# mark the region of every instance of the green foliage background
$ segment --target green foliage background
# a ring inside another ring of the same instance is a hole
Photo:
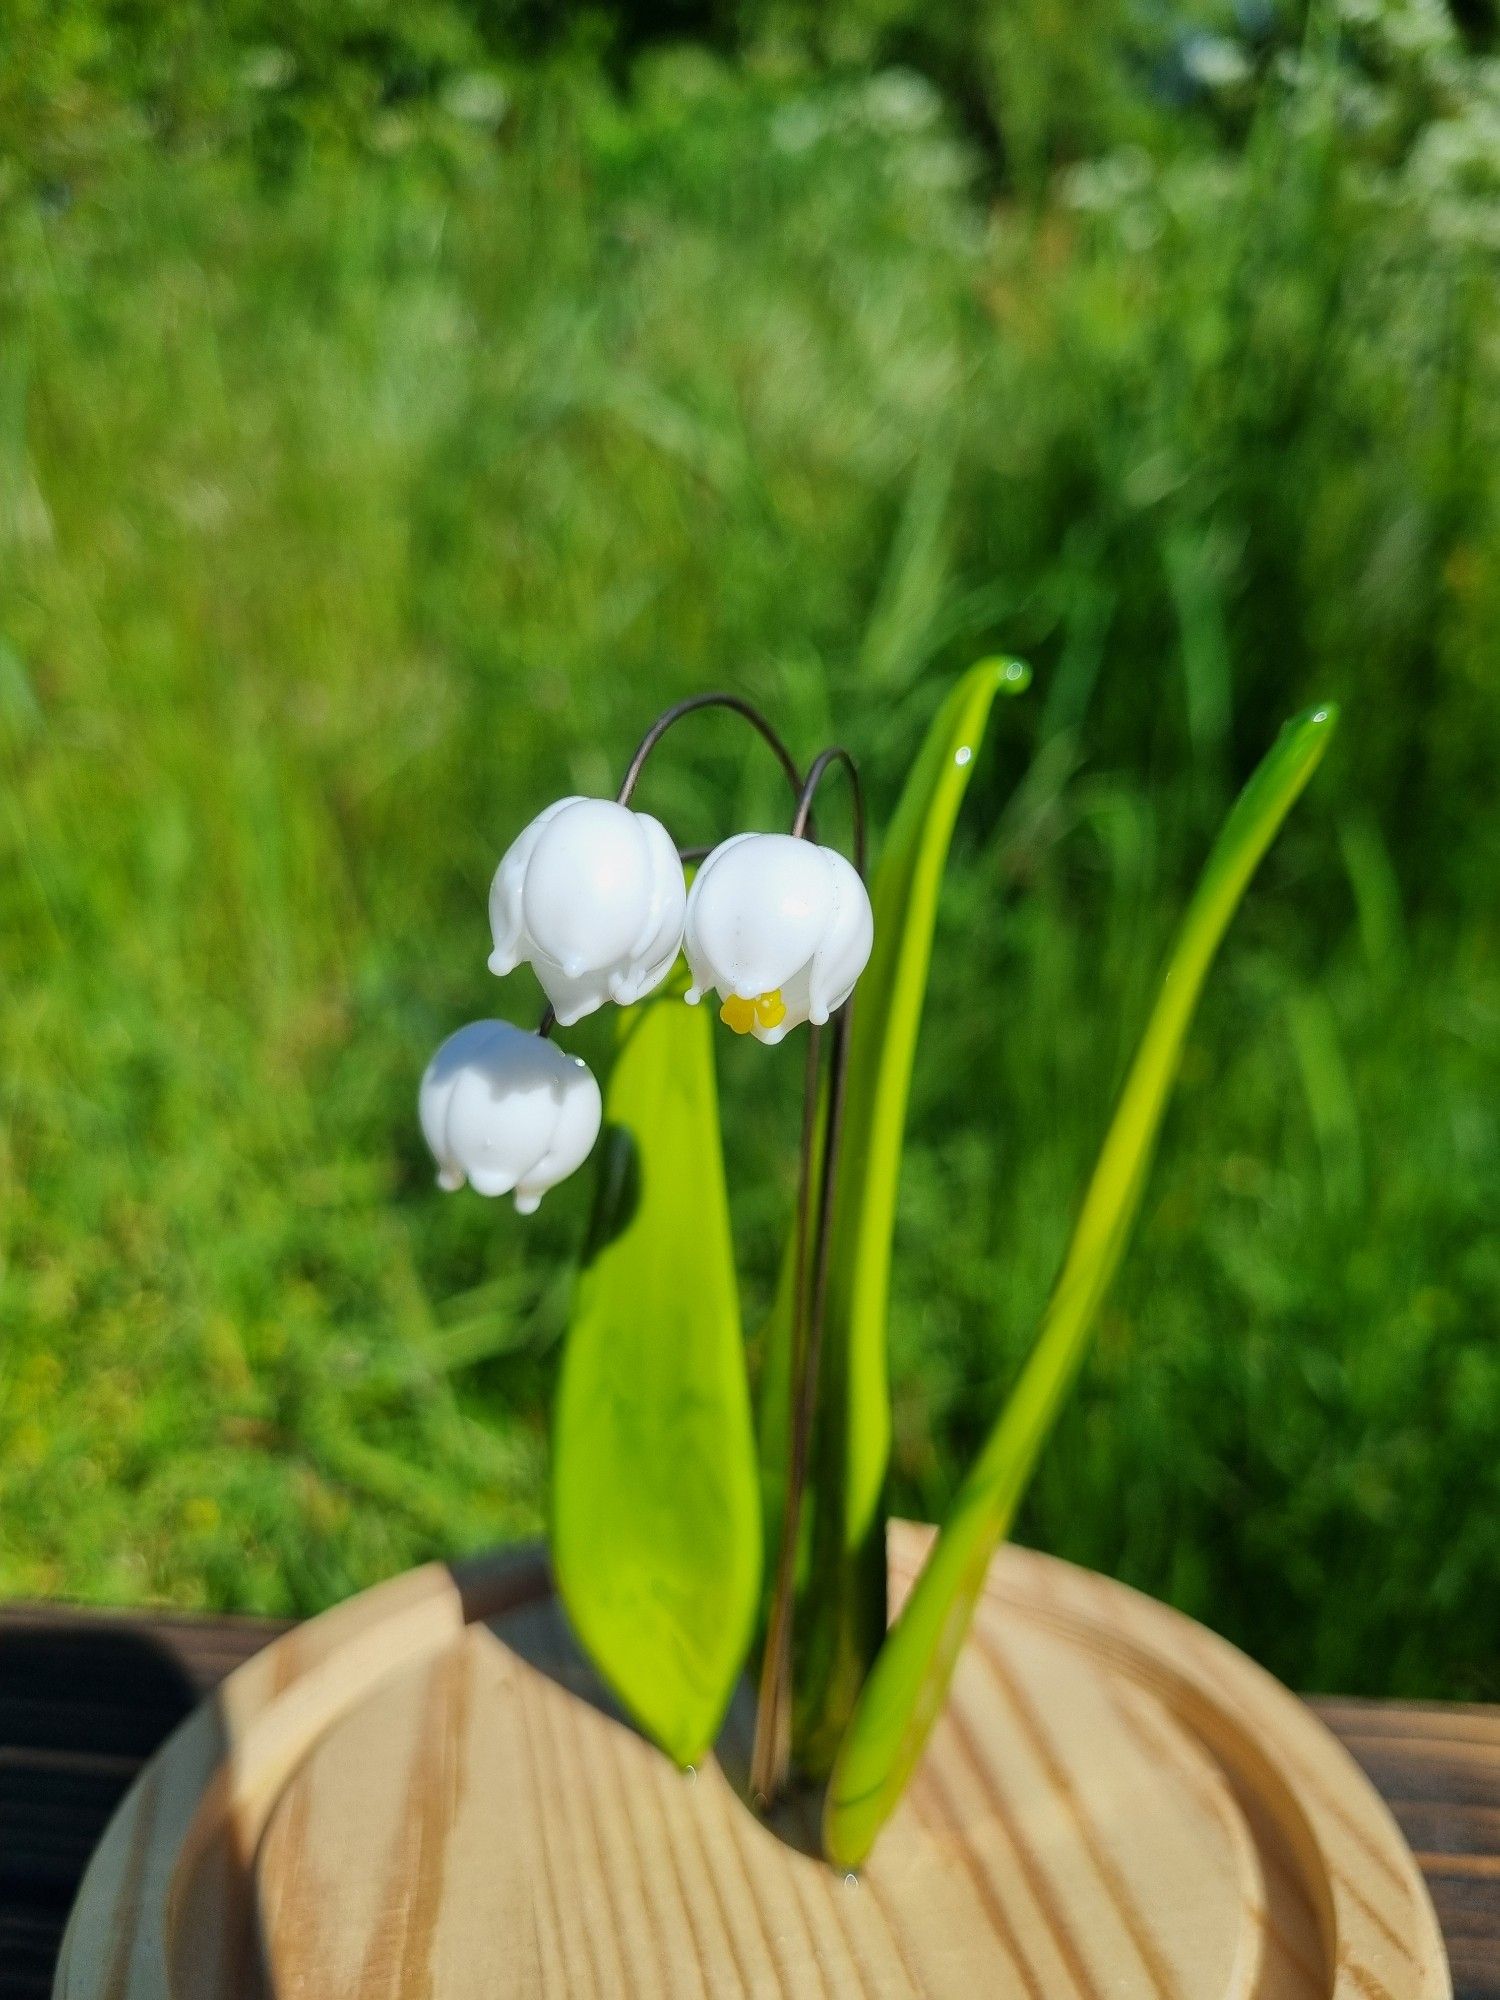
[[[1065,6],[626,9],[587,18],[518,5],[74,5],[6,10],[0,79],[0,1591],[306,1611],[414,1559],[537,1529],[558,1342],[589,1192],[583,1175],[534,1220],[433,1191],[411,1104],[429,1049],[462,1019],[534,1004],[484,972],[487,876],[514,829],[559,791],[607,787],[651,711],[708,683],[753,693],[804,750],[838,732],[865,757],[879,819],[945,686],[980,651],[1026,654],[1038,684],[1004,713],[959,827],[916,1081],[894,1275],[897,1505],[941,1509],[1033,1327],[1177,911],[1229,796],[1286,713],[1324,696],[1345,704],[1340,743],[1252,895],[1206,998],[1132,1255],[1080,1393],[1026,1504],[1021,1535],[1170,1596],[1303,1686],[1500,1695],[1500,821],[1500,324],[1500,87],[1493,11],[1420,0],[1336,0],[1308,16],[1101,12],[1083,35]],[[720,1072],[749,1325],[768,1298],[793,1175],[799,1065],[722,1040]],[[782,812],[772,780],[729,728],[705,722],[651,795],[689,840]],[[606,1029],[571,1038],[603,1065]]]

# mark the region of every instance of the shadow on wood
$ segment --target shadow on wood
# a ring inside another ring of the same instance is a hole
[[[0,1626],[0,1900],[0,2000],[45,2000],[69,1907],[90,1856],[139,1768],[194,1708],[199,1692],[167,1647],[134,1627],[41,1613]]]

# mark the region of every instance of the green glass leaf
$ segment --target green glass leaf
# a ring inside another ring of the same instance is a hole
[[[942,1706],[994,1548],[1008,1529],[1041,1449],[1082,1363],[1093,1319],[1118,1266],[1140,1201],[1154,1144],[1198,994],[1222,935],[1259,861],[1326,749],[1337,715],[1325,706],[1289,722],[1230,812],[1179,931],[1157,999],[1107,1135],[1038,1337],[1015,1389],[967,1478],[862,1691],[833,1768],[824,1810],[824,1849],[835,1866],[858,1867],[901,1794]]]
[[[1018,693],[1029,684],[1030,672],[1020,661],[992,658],[976,665],[957,682],[931,725],[886,836],[872,886],[876,941],[853,1007],[839,1188],[833,1217],[819,1409],[806,1502],[808,1554],[796,1623],[794,1727],[798,1762],[812,1773],[826,1772],[886,1625],[884,1488],[890,1444],[887,1321],[891,1244],[912,1065],[925,993],[940,888],[953,829],[997,693]],[[762,1473],[769,1537],[779,1536],[789,1420],[787,1372],[793,1290],[789,1252],[765,1349],[762,1380]]]
[[[606,1097],[599,1195],[586,1265],[578,1284],[555,1411],[551,1547],[559,1589],[577,1635],[629,1713],[680,1765],[696,1761],[713,1742],[751,1643],[759,1593],[761,1542],[755,1454],[721,1152],[709,1011],[665,997],[628,1011]]]

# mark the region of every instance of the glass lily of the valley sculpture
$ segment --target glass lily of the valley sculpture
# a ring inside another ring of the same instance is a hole
[[[994,698],[1029,683],[1018,661],[980,663],[952,689],[913,767],[867,887],[865,805],[856,760],[836,745],[801,767],[768,719],[738,695],[702,694],[672,707],[648,729],[613,800],[569,796],[539,811],[504,851],[490,889],[491,971],[502,977],[529,963],[549,1002],[535,1032],[503,1020],[473,1021],[443,1042],[420,1082],[419,1118],[443,1188],[511,1195],[524,1215],[601,1145],[599,1208],[564,1359],[553,1467],[553,1566],[575,1629],[628,1712],[685,1766],[707,1751],[757,1638],[760,1661],[750,1795],[765,1809],[794,1777],[823,1787],[823,1848],[838,1867],[858,1867],[899,1798],[941,1708],[987,1567],[1082,1361],[1090,1328],[1127,1242],[1187,1027],[1207,968],[1250,876],[1325,750],[1336,712],[1322,706],[1288,724],[1230,812],[1183,921],[1033,1348],[899,1615],[887,1629],[884,1492],[890,1430],[885,1380],[886,1300],[905,1108],[946,849]],[[759,1343],[759,1422],[752,1430],[708,1038],[686,1011],[714,994],[722,1023],[771,1047],[807,1027],[800,1171],[781,1288]],[[655,746],[684,716],[724,708],[749,721],[777,757],[794,799],[788,831],[737,831],[710,848],[687,848],[631,801]],[[608,1092],[551,1037],[608,1004],[627,1011]],[[818,842],[812,814],[820,787],[836,771],[851,789],[852,854]]]

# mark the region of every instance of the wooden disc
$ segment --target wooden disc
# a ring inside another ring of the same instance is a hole
[[[502,2000],[506,1996],[875,1995],[1054,2000],[1440,2000],[1451,1991],[1439,1934],[1421,1878],[1388,1812],[1355,1765],[1302,1704],[1220,1639],[1120,1585],[1011,1546],[1000,1553],[949,1704],[912,1786],[857,1883],[817,1859],[815,1806],[794,1806],[767,1826],[742,1803],[751,1706],[737,1702],[714,1759],[684,1776],[618,1718],[577,1655],[536,1559],[505,1559],[462,1577],[435,1566],[378,1588],[287,1636],[246,1665],[160,1751],[111,1824],[74,1909],[54,1990],[57,2000]],[[908,1588],[928,1532],[901,1525],[892,1535],[893,1584]]]

